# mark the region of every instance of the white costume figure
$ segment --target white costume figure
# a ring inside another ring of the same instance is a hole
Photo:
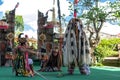
[[[79,19],[74,18],[70,20],[68,24],[67,28],[65,32],[63,43],[63,62],[65,66],[68,66],[68,71],[71,75],[74,71],[74,69],[76,65],[76,63],[79,68],[81,74],[88,74],[90,73],[89,66],[90,60],[89,45],[85,32],[84,32],[82,23],[80,19]]]

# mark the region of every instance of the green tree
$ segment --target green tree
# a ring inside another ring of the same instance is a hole
[[[116,19],[114,18],[118,18],[112,15],[120,10],[120,8],[119,10],[120,5],[117,3],[120,3],[120,2],[118,2],[118,1],[113,3],[109,2],[107,6],[103,6],[99,7],[98,4],[98,0],[96,0],[95,6],[96,4],[96,6],[91,8],[88,12],[83,14],[82,17],[86,19],[86,24],[88,25],[86,25],[88,30],[90,34],[89,39],[91,50],[92,51],[91,54],[93,54],[93,55],[92,55],[94,60],[92,61],[95,62],[95,57],[93,53],[94,51],[94,50],[99,43],[100,41],[100,31],[103,26],[104,22],[109,21],[107,20],[112,21]],[[108,7],[110,9],[108,12]]]
[[[16,15],[15,18],[15,30],[18,31],[24,31],[24,24],[23,17],[20,15]]]
[[[15,37],[19,35],[20,33],[24,31],[24,24],[23,17],[20,15],[16,15],[15,18],[15,30],[14,28],[15,32]]]

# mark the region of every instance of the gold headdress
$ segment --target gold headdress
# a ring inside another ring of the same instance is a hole
[[[18,37],[18,41],[21,43],[23,43],[27,42],[27,41],[26,37],[22,37],[20,36],[24,34],[25,33],[20,33]]]

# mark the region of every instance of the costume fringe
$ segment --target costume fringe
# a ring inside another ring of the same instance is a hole
[[[86,35],[83,29],[82,21],[79,19],[78,18],[76,22],[76,18],[75,20],[74,18],[70,20],[66,30],[65,33],[63,41],[63,50],[62,48],[63,52],[63,62],[64,66],[68,66],[70,64],[74,62],[75,64],[77,60],[77,62],[79,66],[85,64],[90,64],[90,60],[89,45],[88,40]],[[77,28],[79,33],[77,34],[79,35],[76,34],[75,29]],[[76,37],[76,36],[78,36],[78,40]]]

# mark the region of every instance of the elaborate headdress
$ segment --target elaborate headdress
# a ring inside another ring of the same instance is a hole
[[[22,35],[24,35],[24,33],[20,33],[18,36],[18,39],[19,43],[23,43],[22,44],[26,42],[27,42],[27,38],[26,34],[23,38]]]

